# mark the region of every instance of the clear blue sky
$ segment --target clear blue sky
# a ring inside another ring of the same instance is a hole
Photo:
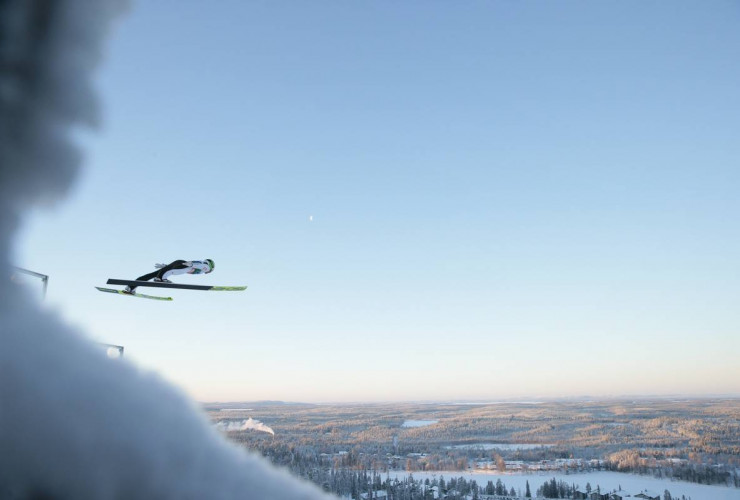
[[[740,393],[740,306],[740,199],[740,6],[735,2],[517,2],[497,1],[239,2],[170,1],[136,2],[113,34],[97,82],[102,102],[103,130],[79,138],[88,153],[85,169],[67,202],[29,216],[16,244],[16,263],[52,275],[47,304],[97,340],[125,345],[129,360],[158,371],[200,400],[277,399],[311,401],[448,399],[583,395]],[[97,293],[107,278],[134,278],[159,261],[208,258],[216,260],[215,273],[180,281],[250,287],[246,293],[223,294],[174,291],[172,304]]]

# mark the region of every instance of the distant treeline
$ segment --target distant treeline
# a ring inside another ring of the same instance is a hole
[[[576,490],[582,489],[579,485],[558,481],[554,477],[533,490],[528,480],[524,490],[508,487],[500,478],[495,481],[490,480],[484,485],[474,480],[467,480],[463,477],[439,478],[417,480],[411,475],[401,478],[395,478],[372,471],[339,469],[312,469],[302,472],[301,476],[321,487],[324,491],[355,500],[371,500],[381,498],[388,500],[430,500],[443,497],[448,500],[493,500],[511,500],[537,498],[569,499],[574,498]],[[670,492],[666,489],[662,500],[675,500]],[[587,484],[581,491],[592,491],[591,485]],[[593,487],[593,491],[602,490],[598,484]],[[678,500],[692,500],[683,496]]]
[[[251,431],[229,433],[229,437],[259,451],[281,465],[309,470],[339,470],[466,471],[477,466],[502,470],[561,470],[565,472],[583,472],[601,470],[642,473],[700,483],[740,486],[737,471],[740,466],[740,399],[678,401],[660,400],[473,405],[397,404],[359,405],[260,405],[251,410],[223,412],[211,407],[208,412],[216,421],[237,421],[251,417],[259,419],[276,431],[275,437]],[[423,427],[403,427],[405,420],[437,422]],[[503,445],[491,450],[492,442]]]
[[[376,448],[356,446],[341,454],[326,454],[310,446],[291,446],[276,439],[263,439],[253,432],[231,436],[237,441],[269,458],[273,463],[292,469],[300,475],[305,475],[314,470],[369,470],[381,472],[393,470],[410,472],[423,471],[470,471],[470,464],[466,458],[459,457],[455,450],[449,450],[445,453],[431,454],[421,458],[406,458],[397,462],[389,458]],[[625,450],[614,454],[596,466],[590,466],[585,463],[578,467],[568,466],[562,468],[562,472],[590,472],[600,470],[648,475],[660,478],[669,478],[709,485],[724,485],[740,488],[740,477],[736,469],[716,465],[712,466],[688,463],[660,465],[655,460],[645,460],[637,450]],[[499,467],[505,471],[505,466],[499,456]]]
[[[722,465],[708,465],[702,464],[661,462],[644,459],[638,450],[625,450],[611,456],[604,464],[604,470],[650,475],[659,478],[668,478],[708,485],[725,485],[740,488],[740,477],[737,469]]]
[[[414,452],[439,454],[449,446],[467,444],[471,448],[454,450],[454,458],[487,458],[484,448],[476,449],[474,445],[490,443],[529,444],[547,443],[543,448],[497,450],[505,459],[531,461],[565,458],[603,459],[627,448],[639,449],[655,459],[683,459],[693,463],[718,464],[740,467],[740,400],[719,400],[673,401],[658,401],[521,404],[507,404],[472,406],[458,405],[339,405],[335,406],[293,405],[262,406],[244,413],[210,411],[213,418],[239,419],[254,416],[273,428],[281,440],[294,446],[310,446],[329,454],[354,447],[375,448],[401,456]],[[404,420],[433,420],[437,424],[421,427],[402,427]]]

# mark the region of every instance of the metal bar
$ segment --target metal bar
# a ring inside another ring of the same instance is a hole
[[[23,268],[15,266],[10,266],[14,269],[23,273],[28,274],[34,276],[43,280],[48,280],[49,276],[39,273]]]
[[[45,299],[48,287],[49,276],[41,273],[36,272],[23,268],[16,266],[10,266],[15,270],[22,273],[42,279],[43,293],[43,297]]]

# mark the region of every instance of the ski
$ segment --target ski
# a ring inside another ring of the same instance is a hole
[[[129,296],[142,298],[155,300],[168,301],[174,300],[170,297],[166,297],[154,296],[142,294],[135,293],[131,294],[132,293],[126,293],[121,290],[99,287],[94,287],[98,290],[102,292],[112,293]]]
[[[128,280],[114,279],[108,279],[106,284],[113,285],[125,285],[135,287],[152,287],[159,288],[182,289],[208,291],[241,291],[246,290],[247,286],[216,286],[194,285],[186,284],[168,283],[145,281]]]

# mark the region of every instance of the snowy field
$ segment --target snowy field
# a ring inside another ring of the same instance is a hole
[[[612,491],[621,488],[634,495],[645,489],[656,491],[662,495],[667,488],[674,498],[684,495],[692,500],[740,500],[740,489],[717,486],[713,486],[654,478],[649,476],[611,472],[601,472],[570,474],[559,473],[527,474],[503,474],[479,472],[474,473],[452,472],[413,472],[413,477],[418,480],[443,476],[447,480],[453,477],[463,477],[467,480],[475,479],[479,486],[485,486],[489,480],[495,482],[500,478],[507,488],[513,487],[524,492],[528,480],[533,494],[543,483],[555,477],[557,481],[561,480],[584,488],[586,483],[590,483],[593,489],[600,485],[602,491]],[[402,471],[391,471],[391,477],[406,478],[410,474]]]
[[[498,443],[473,443],[471,444],[466,444],[447,446],[444,448],[449,449],[473,449],[492,450],[496,449],[503,450],[524,450],[551,447],[555,445],[551,444],[535,444],[513,443],[506,444]]]
[[[487,402],[455,402],[451,403],[452,405],[465,406],[477,406],[500,405],[523,404],[530,405],[534,405],[543,404],[543,401],[491,401]]]
[[[438,420],[405,420],[401,426],[402,427],[408,428],[421,427],[435,424],[439,422]]]

